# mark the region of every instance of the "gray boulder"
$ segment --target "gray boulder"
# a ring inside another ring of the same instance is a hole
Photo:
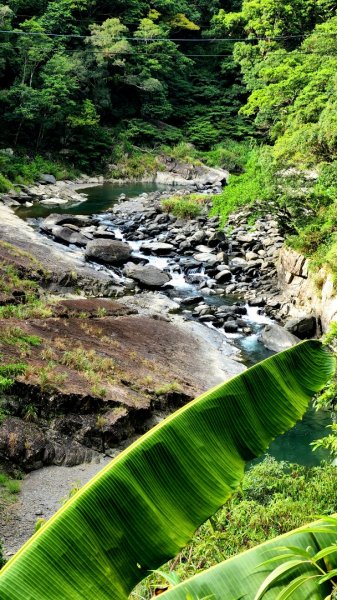
[[[151,252],[158,255],[167,254],[173,251],[175,247],[171,244],[162,242],[146,242],[142,244],[140,249],[146,252]]]
[[[273,351],[278,352],[285,350],[297,344],[300,340],[284,328],[276,324],[267,324],[263,329],[260,335],[260,340],[265,346],[267,348]]]
[[[156,289],[160,288],[171,280],[171,276],[167,273],[151,265],[146,265],[142,266],[131,263],[124,268],[124,273],[129,277],[133,279],[143,286],[149,288]]]
[[[42,174],[40,178],[40,182],[44,184],[52,184],[52,185],[56,184],[56,179],[53,175],[49,174]]]
[[[87,225],[90,221],[90,218],[86,216],[78,216],[72,215],[51,213],[48,217],[46,217],[43,221],[41,225],[41,229],[45,231],[52,231],[53,227],[66,224],[69,225],[75,225],[79,227]]]
[[[115,265],[123,264],[130,258],[132,251],[131,247],[125,243],[117,240],[103,239],[95,239],[89,242],[86,249],[85,256],[87,260],[93,260],[99,262]]]
[[[215,276],[215,279],[218,283],[227,282],[231,281],[232,275],[231,271],[227,270],[229,269],[225,269],[221,271]]]
[[[316,335],[317,322],[315,316],[303,316],[305,317],[294,318],[287,321],[285,325],[285,329],[296,336],[301,339],[305,339],[313,337]]]
[[[88,244],[88,238],[79,231],[77,231],[70,227],[64,226],[55,226],[52,230],[52,234],[55,240],[68,244],[73,244],[84,247]]]

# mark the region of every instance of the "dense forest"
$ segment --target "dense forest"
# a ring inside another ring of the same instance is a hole
[[[0,6],[1,29],[0,58],[1,146],[14,149],[15,155],[1,154],[1,184],[3,192],[12,181],[25,182],[46,168],[58,175],[71,175],[73,170],[106,172],[111,176],[139,176],[156,168],[156,155],[162,151],[190,161],[202,160],[211,166],[223,166],[236,174],[227,190],[214,204],[224,217],[239,204],[274,200],[285,212],[291,242],[301,251],[314,256],[316,264],[329,263],[333,269],[336,252],[334,242],[335,218],[337,126],[336,83],[337,3],[331,0],[231,0],[194,1],[142,0],[108,2],[104,0],[12,0]]]

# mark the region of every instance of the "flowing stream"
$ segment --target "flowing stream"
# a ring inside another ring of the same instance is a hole
[[[144,192],[163,191],[168,187],[149,183],[135,183],[133,184],[108,184],[86,188],[80,191],[87,193],[87,200],[80,203],[73,203],[57,207],[45,206],[37,204],[29,208],[22,207],[16,212],[21,218],[32,220],[47,216],[52,213],[98,215],[103,225],[105,221],[104,212],[116,203],[121,194],[125,194],[128,198],[137,196]],[[312,452],[309,443],[327,434],[326,427],[330,422],[330,415],[326,412],[317,412],[311,407],[304,418],[290,431],[276,439],[270,447],[269,453],[280,460],[286,460],[306,465],[315,465],[328,456],[324,451]],[[273,354],[259,341],[258,334],[264,324],[271,323],[269,318],[260,313],[260,309],[247,306],[247,313],[243,318],[252,332],[248,335],[224,333],[226,339],[240,349],[243,362],[249,367]],[[202,291],[196,285],[186,281],[183,271],[179,269],[174,259],[167,257],[144,254],[139,250],[142,242],[126,240],[132,246],[134,257],[143,258],[149,263],[162,270],[168,271],[172,278],[166,292],[171,299],[182,299],[188,297],[202,295]],[[236,302],[237,298],[233,297],[205,296],[203,302],[214,305],[229,305]],[[116,238],[123,240],[124,236],[119,229],[114,229]],[[205,322],[205,326],[213,326]],[[79,252],[74,246],[73,251]],[[199,269],[198,273],[205,275]],[[110,221],[105,222],[111,226]]]

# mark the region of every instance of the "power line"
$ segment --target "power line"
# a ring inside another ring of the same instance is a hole
[[[73,49],[60,48],[60,51],[65,54],[77,53],[94,54],[101,54],[106,57],[113,56],[127,57],[138,56],[149,56],[157,55],[162,56],[165,54],[160,50],[146,52],[132,49],[130,52],[116,52],[95,48]],[[337,56],[337,52],[319,51],[308,51],[297,49],[290,52],[282,51],[276,51],[268,53],[268,57],[282,56],[284,58],[293,56],[295,54],[310,56],[311,55],[329,57]],[[184,54],[183,56],[187,58],[202,57],[202,58],[217,57],[233,57],[233,53],[219,53],[215,54],[203,53],[195,53],[191,54]],[[22,47],[18,46],[12,46],[11,44],[10,49],[15,49],[22,50]],[[32,46],[29,48],[44,49],[41,45]],[[50,52],[54,52],[58,50],[56,47],[49,47]],[[0,46],[5,44],[4,42],[0,42]],[[172,57],[171,53],[165,55]]]
[[[270,37],[240,38],[163,38],[153,37],[143,38],[123,36],[117,36],[112,39],[119,41],[124,40],[138,42],[154,42],[158,41],[163,42],[185,42],[189,43],[194,42],[200,43],[239,42],[243,42],[266,41],[270,42],[275,41],[295,39],[302,39],[307,38],[312,35],[318,35],[334,37],[337,36],[337,33],[310,33],[309,35],[305,34],[290,35]],[[41,36],[83,39],[91,39],[92,36],[76,34],[61,34],[49,32],[30,32],[15,30],[0,30],[0,34],[31,36]]]

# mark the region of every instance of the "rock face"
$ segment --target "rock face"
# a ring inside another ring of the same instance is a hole
[[[288,302],[289,310],[288,317],[299,318],[312,317],[316,317],[318,326],[322,328],[323,332],[327,330],[331,321],[337,320],[337,298],[335,285],[333,279],[333,275],[323,267],[318,272],[312,273],[308,268],[309,262],[306,258],[289,248],[282,248],[277,267],[279,285],[282,291],[284,297]]]
[[[10,463],[19,464],[27,470],[40,468],[44,462],[50,462],[47,459],[48,449],[45,436],[42,430],[36,424],[26,422],[16,417],[9,417],[4,420],[0,427],[0,456]]]
[[[89,221],[88,217],[84,216],[60,214],[53,213],[46,217],[43,221],[40,226],[43,231],[52,231],[55,226],[68,225],[74,225],[80,227],[87,225]]]
[[[169,282],[171,280],[171,276],[167,273],[151,265],[139,266],[141,265],[128,264],[124,270],[125,274],[144,286],[151,289],[158,289]]]
[[[123,242],[115,240],[106,239],[96,239],[89,242],[86,249],[85,256],[87,260],[92,260],[113,265],[119,265],[125,263],[130,258],[132,251],[131,247],[127,244]]]
[[[269,349],[276,352],[280,352],[289,348],[297,344],[300,340],[295,336],[285,329],[278,325],[274,324],[265,326],[260,336],[261,342]]]

